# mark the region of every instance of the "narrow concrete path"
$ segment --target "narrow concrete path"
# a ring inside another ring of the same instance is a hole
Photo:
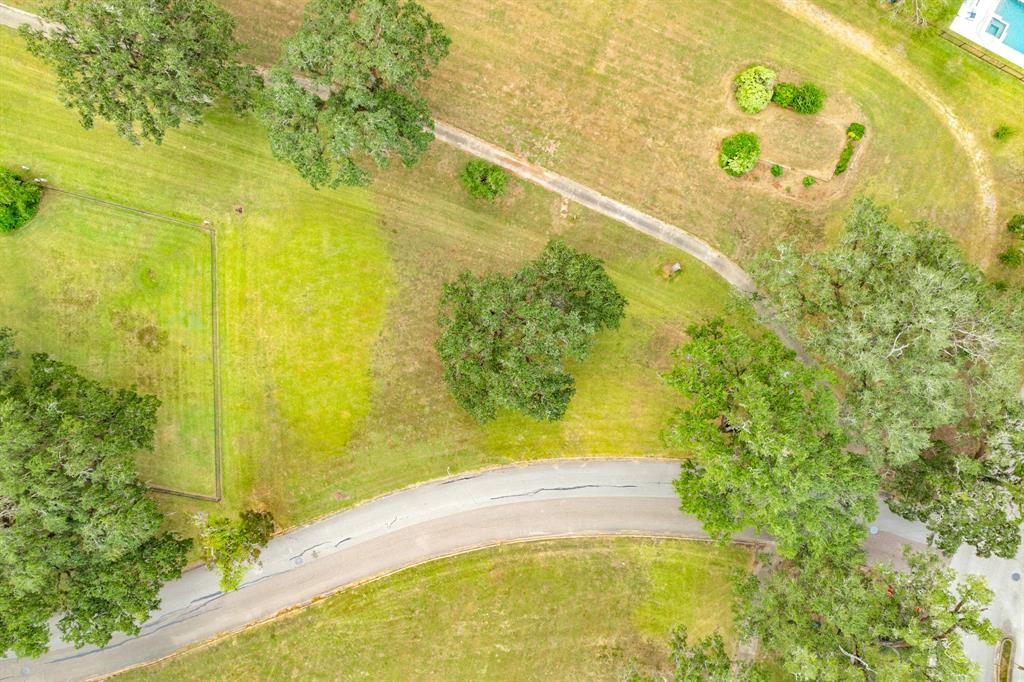
[[[867,33],[834,16],[809,0],[773,0],[787,12],[877,63],[912,90],[936,113],[968,156],[976,185],[979,212],[986,227],[985,236],[986,244],[992,244],[1002,231],[998,219],[998,209],[995,188],[996,184],[986,152],[977,139],[941,96],[934,92],[916,72],[914,67],[901,55],[883,45]],[[992,248],[981,249],[982,267],[990,265]]]

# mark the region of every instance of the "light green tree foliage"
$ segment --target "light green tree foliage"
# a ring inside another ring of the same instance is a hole
[[[919,223],[906,233],[888,221],[887,212],[866,199],[858,199],[848,217],[846,230],[838,245],[827,251],[806,253],[786,244],[760,259],[754,270],[755,279],[782,317],[809,349],[843,372],[848,422],[876,464],[901,477],[942,470],[918,461],[935,455],[984,460],[988,448],[975,446],[1004,428],[1019,406],[1018,393],[1024,355],[1024,305],[1019,291],[1001,291],[987,282],[982,273],[966,261],[953,241],[939,230]],[[893,506],[912,518],[927,518],[940,546],[951,546],[942,536],[957,537],[983,548],[988,541],[974,535],[969,519],[999,512],[976,507],[977,500],[1011,499],[1020,493],[1009,490],[975,497],[975,486],[1014,486],[1014,479],[989,480],[983,475],[985,465],[956,462],[956,475],[930,487],[942,496],[943,519],[932,519],[929,510],[937,508],[910,494],[914,483],[897,482],[892,491],[908,496]],[[1007,510],[1004,537],[1018,537],[1019,516]],[[1014,541],[1001,545],[1000,554],[1010,551]],[[954,519],[961,519],[965,525],[949,526]]]
[[[951,20],[957,9],[962,4],[958,1],[952,0],[892,0],[889,4],[895,16],[916,27],[926,27],[930,25],[941,25]]]
[[[292,164],[313,187],[368,184],[370,173],[359,164],[367,156],[384,169],[396,154],[406,166],[414,164],[433,138],[433,124],[427,104],[415,87],[448,52],[450,41],[441,27],[419,4],[410,0],[311,0],[306,6],[303,22],[297,34],[285,43],[283,58],[273,68],[261,114],[269,130],[271,148],[277,157]],[[297,80],[298,73],[310,82]]]
[[[719,165],[730,176],[737,177],[745,174],[755,167],[760,155],[759,137],[751,132],[741,132],[723,139],[720,148]]]
[[[779,553],[791,558],[803,553],[837,552],[839,547],[857,547],[864,538],[864,521],[875,518],[878,480],[866,458],[845,451],[846,438],[838,420],[838,405],[823,371],[803,364],[771,334],[754,337],[717,319],[687,329],[691,340],[675,352],[679,362],[667,376],[668,383],[689,399],[690,406],[675,412],[665,433],[667,443],[688,452],[675,485],[683,511],[699,517],[710,536],[723,540],[748,526],[775,536]]]
[[[749,113],[757,113],[766,108],[771,102],[777,73],[767,67],[760,65],[752,65],[738,74],[734,80],[736,100],[742,111]]]
[[[48,649],[50,617],[55,617],[63,639],[77,646],[106,644],[114,632],[138,633],[140,625],[159,604],[160,585],[180,575],[191,542],[160,531],[164,519],[135,473],[135,456],[140,449],[152,448],[157,400],[126,389],[114,391],[78,375],[74,369],[41,354],[33,355],[27,382],[16,372],[12,331],[0,327],[0,651],[35,657]]]
[[[757,637],[765,654],[779,656],[786,670],[797,679],[844,682],[914,682],[920,680],[974,682],[978,671],[963,649],[963,634],[972,634],[991,644],[997,641],[1000,633],[983,615],[993,595],[980,575],[960,578],[933,553],[908,554],[909,570],[899,571],[887,564],[855,565],[826,558],[797,567],[782,565],[762,581],[750,575],[738,588],[737,620],[743,635]]]
[[[203,112],[223,94],[240,110],[247,108],[258,80],[253,69],[241,66],[235,59],[240,47],[233,39],[234,19],[211,0],[55,0],[44,5],[39,14],[56,26],[48,32],[21,27],[30,52],[50,64],[57,77],[59,94],[67,106],[77,111],[84,128],[91,128],[98,117],[113,123],[119,134],[137,144],[143,137],[159,144],[166,130],[184,123],[200,123]]]
[[[447,384],[456,402],[480,421],[494,420],[500,408],[517,411],[537,419],[554,420],[562,418],[575,391],[574,379],[563,367],[564,357],[582,361],[589,353],[595,332],[605,328],[616,328],[624,315],[625,300],[618,292],[599,259],[578,252],[559,241],[551,241],[539,257],[511,276],[494,274],[477,277],[465,272],[454,282],[445,285],[439,306],[440,339],[436,342]]]
[[[236,589],[250,568],[258,562],[261,551],[273,535],[274,523],[271,513],[248,510],[243,510],[236,521],[222,516],[197,515],[195,520],[199,530],[204,560],[209,568],[218,570],[221,574],[220,589],[225,592]]]

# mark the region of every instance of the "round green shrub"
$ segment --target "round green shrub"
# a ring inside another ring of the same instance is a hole
[[[818,86],[813,83],[805,82],[798,89],[792,101],[791,106],[792,110],[802,114],[816,114],[822,109],[826,96],[825,92]]]
[[[787,82],[781,82],[776,85],[772,99],[773,102],[785,108],[790,108],[798,90],[795,84]]]
[[[774,85],[777,76],[775,72],[767,67],[760,65],[753,65],[738,74],[734,81],[736,87],[735,94],[736,100],[742,111],[746,113],[756,113],[765,109],[772,100]]]
[[[1004,140],[1008,138],[1013,135],[1014,129],[1007,125],[999,125],[993,132],[993,137],[998,140]]]
[[[775,177],[780,177],[783,173],[783,168],[778,164],[773,164],[770,170],[771,174]]]
[[[492,201],[505,192],[507,184],[507,174],[502,168],[480,159],[475,159],[467,162],[460,175],[460,179],[464,187],[471,196]]]
[[[41,189],[36,185],[24,182],[14,173],[8,169],[0,168],[0,232],[11,232],[29,221],[37,212],[41,196]]]
[[[721,143],[719,163],[722,169],[729,175],[735,177],[743,175],[754,168],[760,155],[760,147],[757,135],[751,132],[741,132],[726,138]]]
[[[805,187],[810,187],[814,185],[816,181],[814,177],[808,175],[803,178],[802,183]]]
[[[1016,268],[1024,264],[1024,251],[1015,247],[1011,247],[998,255],[998,258],[1003,265],[1010,268]]]
[[[1007,229],[1012,233],[1023,238],[1024,238],[1024,214],[1017,214],[1012,216],[1007,223]]]
[[[862,139],[866,131],[865,125],[855,122],[849,125],[846,132],[849,139],[855,141]]]

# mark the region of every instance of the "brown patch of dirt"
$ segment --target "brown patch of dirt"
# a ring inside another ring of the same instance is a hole
[[[142,347],[151,352],[158,352],[167,345],[168,337],[167,333],[162,331],[154,325],[145,325],[135,331],[135,339]]]

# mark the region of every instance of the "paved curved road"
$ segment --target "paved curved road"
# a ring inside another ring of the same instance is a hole
[[[0,680],[75,680],[101,675],[164,657],[184,646],[208,640],[340,588],[434,558],[506,541],[561,536],[628,534],[705,538],[699,522],[680,513],[671,481],[678,475],[678,463],[653,459],[624,460],[555,460],[456,476],[396,492],[274,538],[263,553],[263,568],[252,571],[238,590],[225,594],[217,589],[217,576],[202,567],[163,587],[161,608],[153,614],[138,637],[116,637],[107,648],[75,650],[57,640],[51,652],[38,660],[3,660],[0,664]],[[919,545],[924,539],[922,528],[886,513],[878,524],[880,532],[871,538],[869,550],[875,559],[895,558],[903,541]]]

